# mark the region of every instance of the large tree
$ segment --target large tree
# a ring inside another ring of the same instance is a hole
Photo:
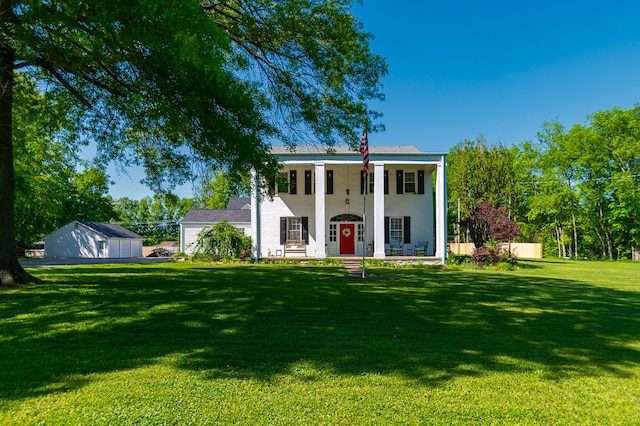
[[[509,220],[518,217],[521,192],[514,165],[515,161],[514,157],[517,151],[501,146],[488,146],[484,138],[480,137],[474,141],[466,140],[453,147],[450,151],[448,158],[448,195],[451,206],[450,211],[458,213],[462,222],[472,226],[477,222],[467,220],[474,215],[478,206],[484,202],[488,202],[494,206],[504,208],[508,213]],[[467,228],[470,240],[473,234],[479,235],[475,230]]]
[[[71,132],[74,124],[68,123],[65,104],[38,91],[34,81],[19,73],[15,81],[14,94],[14,126],[17,130],[14,134],[14,161],[16,186],[15,209],[16,239],[18,251],[22,250],[55,229],[75,219],[105,221],[114,218],[112,201],[108,194],[108,180],[104,171],[80,159],[76,145],[70,139],[68,144],[63,142]]]
[[[148,185],[158,190],[185,180],[194,160],[213,163],[230,172],[253,168],[267,176],[275,176],[277,161],[268,153],[271,142],[278,139],[290,145],[312,141],[329,146],[343,142],[355,144],[363,123],[368,122],[375,131],[379,115],[367,108],[367,101],[382,98],[379,79],[387,71],[384,61],[369,50],[369,37],[349,12],[351,0],[285,0],[277,2],[262,0],[81,0],[70,2],[0,0],[0,206],[0,276],[3,286],[35,281],[20,266],[16,255],[14,214],[15,186],[13,158],[13,88],[17,72],[31,75],[46,95],[73,96],[78,139],[95,140],[100,158],[145,166]]]

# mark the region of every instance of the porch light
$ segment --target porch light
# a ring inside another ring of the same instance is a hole
[[[347,196],[351,195],[350,194],[350,189],[348,188],[347,187],[346,192]],[[348,202],[347,203],[348,205]]]

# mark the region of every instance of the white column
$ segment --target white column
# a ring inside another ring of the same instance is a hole
[[[325,163],[319,162],[315,164],[315,232],[316,250],[315,257],[321,259],[326,257],[325,243],[326,239],[325,235],[326,231],[325,204]]]
[[[255,169],[251,169],[251,228],[252,250],[252,257],[255,261],[259,261],[261,258],[261,242],[260,201],[260,178]]]
[[[426,224],[429,224],[427,231],[427,236],[428,246],[426,254],[427,256],[435,255],[436,248],[435,222],[435,210],[434,212],[435,201],[433,187],[433,178],[434,174],[430,171],[425,173],[425,180],[424,184],[425,188],[425,196],[428,200],[427,207],[424,212],[424,220]]]
[[[384,227],[385,206],[384,197],[384,162],[376,162],[374,165],[374,210],[373,214],[374,218],[374,258],[385,258],[385,253],[384,246],[385,242]]]
[[[436,181],[436,251],[435,256],[442,258],[442,262],[446,263],[448,247],[447,224],[447,196],[446,173],[446,156],[442,155],[440,162],[437,164]]]

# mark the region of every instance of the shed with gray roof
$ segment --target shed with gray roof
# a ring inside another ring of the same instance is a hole
[[[250,235],[251,229],[251,221],[250,198],[237,197],[231,198],[228,204],[228,209],[195,209],[188,212],[180,224],[180,251],[189,254],[193,254],[193,246],[197,239],[198,235],[203,229],[211,227],[224,220],[241,230],[247,235]]]
[[[117,224],[86,221],[74,221],[44,236],[45,247],[44,254],[45,258],[129,258],[142,256],[142,245],[144,238],[137,234]]]

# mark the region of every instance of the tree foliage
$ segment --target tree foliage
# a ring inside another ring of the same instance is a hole
[[[197,256],[203,256],[213,259],[247,259],[251,251],[251,237],[245,236],[242,231],[230,224],[225,219],[212,227],[205,228],[199,233],[194,246],[194,251]]]
[[[230,199],[234,197],[249,196],[250,192],[250,172],[233,175],[228,174],[223,171],[216,171],[218,172],[207,174],[202,181],[196,191],[195,202],[203,208],[212,209],[226,209]]]
[[[589,115],[587,124],[574,126],[568,130],[557,123],[546,123],[540,135],[541,146],[539,159],[535,167],[535,173],[539,176],[530,214],[530,219],[550,223],[560,256],[589,256],[613,259],[628,257],[634,249],[640,246],[640,161],[637,153],[640,148],[640,106],[628,110],[614,109]]]
[[[45,95],[74,101],[66,110],[73,119],[75,141],[95,140],[101,160],[144,166],[149,186],[161,192],[190,177],[194,160],[232,172],[253,169],[268,177],[276,176],[277,160],[268,152],[271,142],[279,139],[290,145],[312,141],[331,146],[338,143],[356,144],[363,123],[369,123],[370,132],[379,128],[378,114],[366,108],[369,101],[382,98],[380,79],[387,71],[384,61],[369,50],[370,37],[349,12],[351,0],[287,0],[276,2],[261,0],[101,0],[62,2],[0,0],[0,205],[0,274],[3,284],[11,285],[32,280],[20,267],[15,252],[15,195],[13,157],[14,83],[18,74],[29,75]]]
[[[474,216],[477,212],[478,207],[484,203],[504,208],[510,218],[519,217],[523,197],[518,182],[515,164],[515,150],[506,148],[502,146],[489,146],[484,138],[478,138],[474,141],[466,140],[452,148],[448,157],[448,191],[450,206],[449,211],[454,214],[458,212],[458,205],[462,225],[466,224],[470,239],[481,246],[486,239],[484,230],[468,228],[476,223]],[[457,219],[453,219],[450,223],[456,223]]]
[[[16,106],[14,115],[15,121],[14,159],[16,187],[15,209],[16,227],[16,242],[18,249],[22,251],[36,241],[41,240],[44,235],[74,220],[107,221],[115,217],[111,197],[108,196],[108,180],[104,171],[80,160],[75,143],[68,144],[61,142],[65,137],[64,132],[71,130],[60,102],[38,92],[33,81],[20,74],[16,80],[15,92]]]
[[[538,135],[538,143],[524,142],[508,149],[500,146],[488,148],[482,139],[475,142],[466,141],[453,149],[448,159],[450,211],[456,212],[457,198],[461,199],[462,222],[469,225],[469,237],[476,243],[486,241],[487,231],[476,225],[474,209],[483,202],[490,201],[496,206],[506,209],[508,217],[517,222],[523,231],[522,239],[543,242],[545,253],[556,253],[561,257],[586,257],[616,259],[628,258],[640,248],[640,159],[640,105],[629,110],[615,109],[595,113],[587,117],[587,122],[567,129],[558,122],[544,123]]]
[[[469,230],[476,248],[482,247],[488,242],[510,242],[522,234],[520,227],[516,222],[509,220],[506,209],[494,207],[490,202],[486,201],[476,206],[474,210],[468,217],[465,224]]]
[[[153,245],[165,241],[177,241],[179,233],[179,222],[194,205],[194,200],[189,198],[181,198],[173,194],[157,194],[152,197],[145,197],[140,200],[134,200],[127,198],[120,198],[115,200],[114,204],[117,220],[120,224],[145,238],[145,245]]]

